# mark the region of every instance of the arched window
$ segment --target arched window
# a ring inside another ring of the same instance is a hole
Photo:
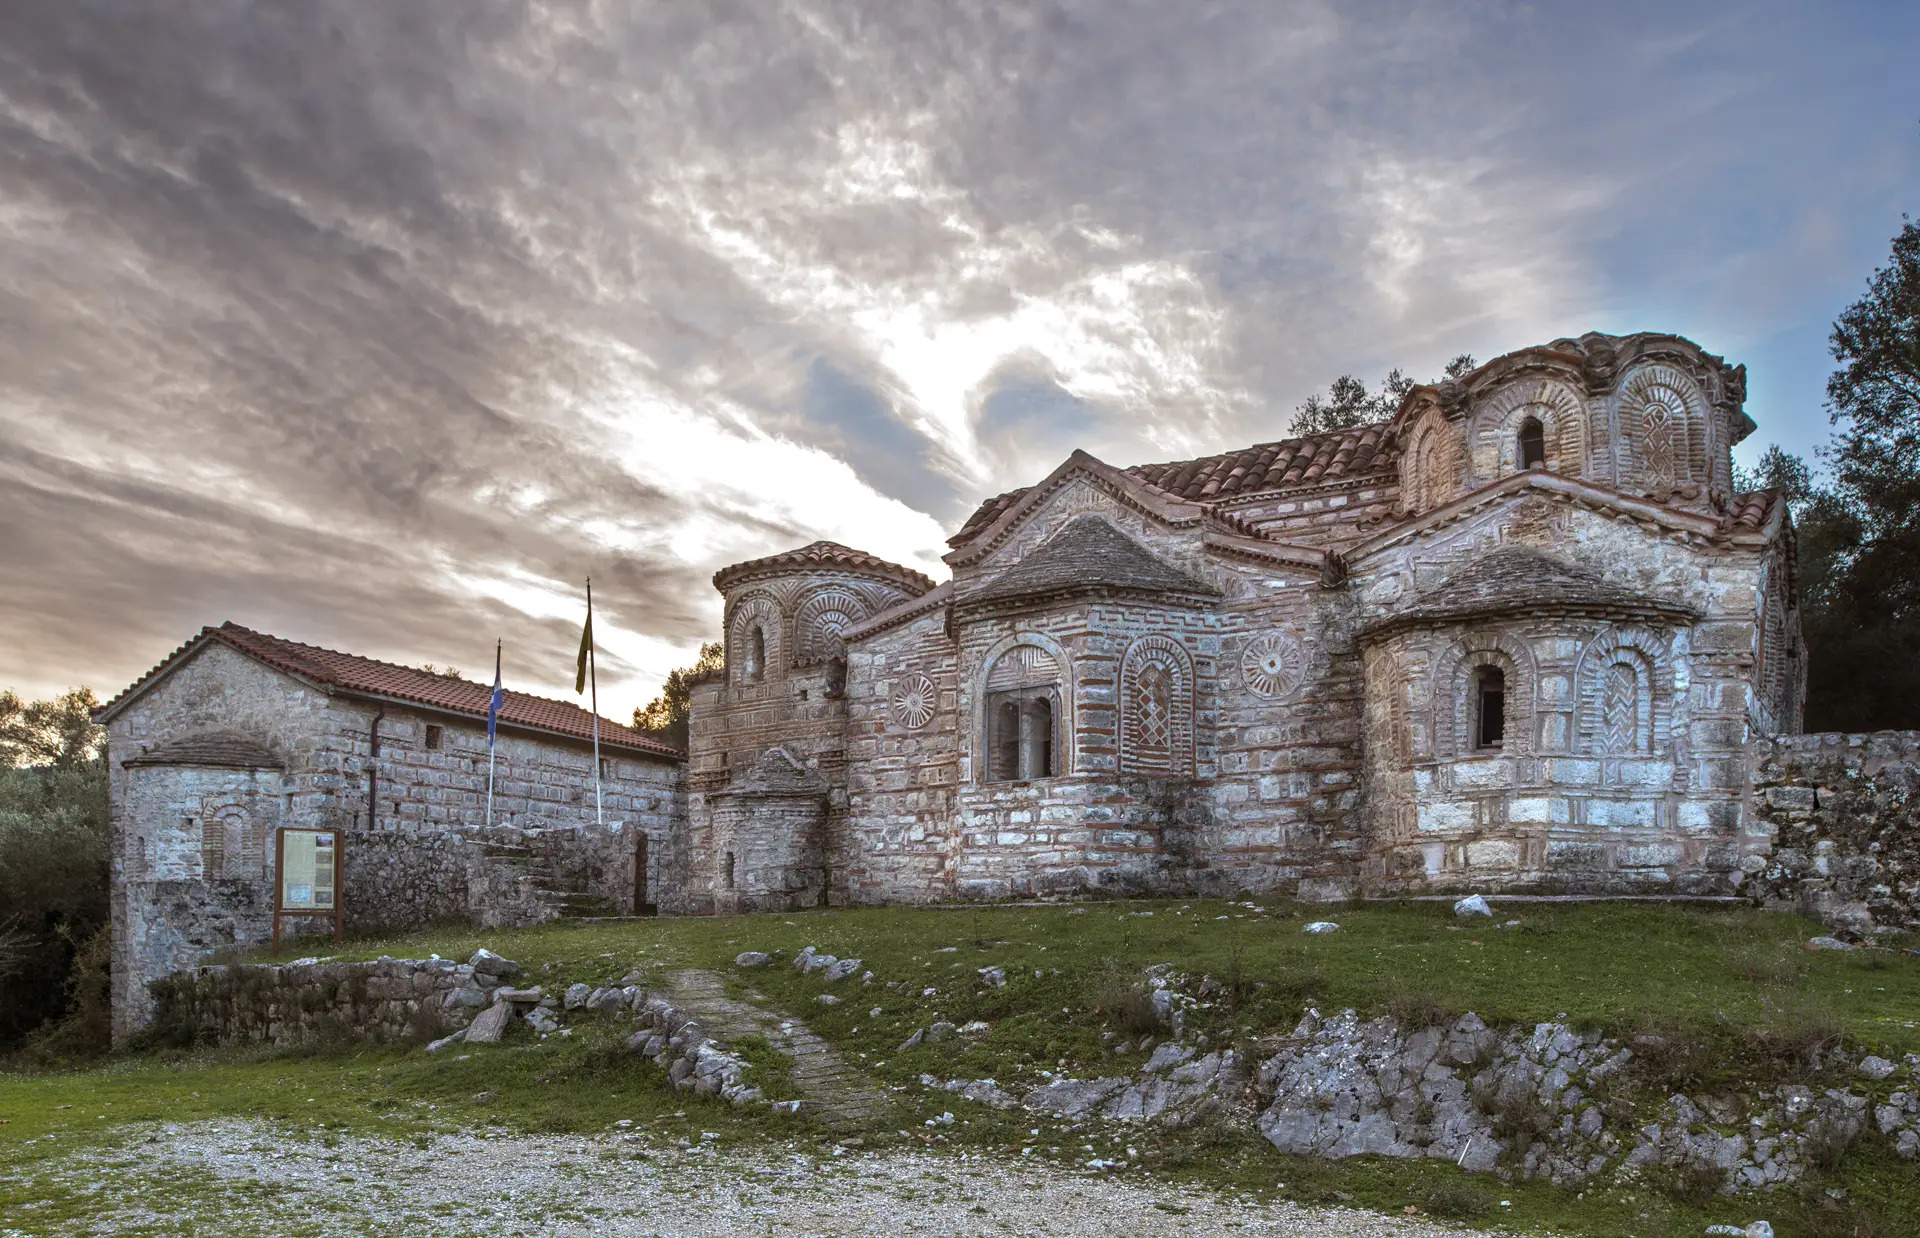
[[[1608,628],[1595,637],[1583,653],[1576,672],[1580,743],[1584,751],[1598,755],[1651,755],[1668,745],[1674,689],[1674,671],[1668,637],[1656,631],[1634,627]]]
[[[756,626],[750,630],[747,646],[747,654],[746,677],[749,682],[760,682],[764,676],[766,660],[766,643],[764,627]]]
[[[1476,669],[1472,682],[1473,700],[1473,748],[1483,751],[1498,750],[1504,748],[1505,737],[1506,676],[1502,667],[1488,665]]]
[[[995,660],[985,680],[985,779],[999,781],[1050,778],[1062,773],[1060,733],[1061,721],[1060,695],[1063,676],[1058,659],[1040,646],[1023,644],[1010,647]]]
[[[1172,638],[1157,635],[1134,640],[1123,659],[1120,680],[1120,764],[1122,772],[1152,775],[1190,776],[1193,770],[1193,676],[1191,662],[1184,648]]]
[[[1543,425],[1537,417],[1529,416],[1523,421],[1518,434],[1517,459],[1522,470],[1544,466],[1546,462]]]

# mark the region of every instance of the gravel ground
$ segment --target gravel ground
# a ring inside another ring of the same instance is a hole
[[[827,1157],[765,1149],[724,1151],[654,1135],[522,1136],[484,1130],[414,1142],[353,1136],[332,1138],[258,1122],[233,1120],[136,1129],[120,1147],[76,1150],[0,1175],[0,1191],[15,1200],[0,1224],[0,1238],[32,1234],[342,1234],[596,1236],[938,1235],[1257,1235],[1287,1238],[1462,1238],[1475,1232],[1416,1219],[1247,1199],[989,1155],[886,1150]]]

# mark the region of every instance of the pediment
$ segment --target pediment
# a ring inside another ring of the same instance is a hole
[[[1043,515],[1052,515],[1050,524],[1082,514],[1098,514],[1137,540],[1147,537],[1148,520],[1165,529],[1199,526],[1208,516],[1206,505],[1179,499],[1078,449],[1046,478],[1025,491],[967,541],[944,556],[955,570],[981,564],[1013,545],[1013,560],[1022,557],[1042,540],[1035,536],[1022,548],[1021,532]]]

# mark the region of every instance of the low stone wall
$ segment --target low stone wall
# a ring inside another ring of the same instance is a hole
[[[1920,731],[1859,734],[1826,733],[1779,737],[1755,742],[1750,812],[1773,837],[1772,854],[1748,860],[1751,873],[1744,892],[1771,904],[1801,911],[1833,927],[1864,935],[1880,931],[1920,928]]]
[[[370,961],[299,960],[285,964],[205,966],[172,974],[151,985],[156,1009],[153,1025],[156,1035],[183,1043],[290,1046],[313,1040],[384,1041],[427,1040],[470,1022],[475,1012],[488,1006],[519,971],[518,964],[483,951],[465,963],[444,959],[406,960],[385,957]]]

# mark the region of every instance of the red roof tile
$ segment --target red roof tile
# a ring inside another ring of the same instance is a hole
[[[989,498],[981,504],[954,535],[948,539],[948,546],[958,547],[971,540],[973,536],[990,524],[1028,493],[1031,487],[1024,487]]]
[[[1255,445],[1223,454],[1184,461],[1134,466],[1125,471],[1163,490],[1189,501],[1217,501],[1240,495],[1302,486],[1325,485],[1391,471],[1398,450],[1390,425],[1378,424]]]
[[[827,540],[819,540],[801,548],[727,566],[715,573],[713,580],[715,587],[724,591],[731,583],[757,573],[787,569],[835,569],[882,577],[906,588],[917,595],[934,588],[934,581],[922,573],[862,551]]]
[[[1729,508],[1729,516],[1735,526],[1745,528],[1761,528],[1770,517],[1775,504],[1781,498],[1776,490],[1761,490],[1749,493],[1734,495]]]
[[[183,655],[207,639],[222,642],[272,667],[344,693],[396,699],[483,721],[487,716],[492,684],[475,682],[287,640],[251,630],[229,621],[217,628],[208,627],[105,706],[96,715],[104,718],[165,672]],[[574,704],[510,690],[504,692],[501,723],[586,740],[593,738],[592,713]],[[602,717],[599,730],[601,745],[672,759],[684,759],[682,751],[634,728]]]

